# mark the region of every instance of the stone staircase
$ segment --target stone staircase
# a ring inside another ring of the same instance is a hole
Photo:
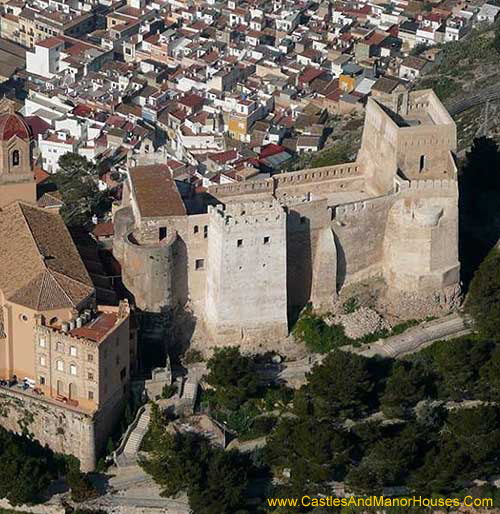
[[[124,439],[115,453],[115,463],[117,467],[129,466],[137,463],[137,456],[142,440],[148,429],[151,412],[151,405],[147,404],[138,417],[134,421],[127,431],[125,435]]]

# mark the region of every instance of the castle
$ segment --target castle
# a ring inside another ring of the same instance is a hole
[[[457,173],[453,153],[456,148],[456,127],[451,117],[431,89],[368,99],[361,146],[356,162],[280,174],[267,178],[209,187],[207,193],[194,193],[187,184],[176,182],[162,164],[131,168],[121,205],[114,215],[115,235],[113,252],[122,265],[124,285],[133,293],[137,306],[144,311],[157,312],[179,306],[190,310],[214,340],[232,343],[275,340],[288,335],[288,312],[310,303],[319,310],[329,309],[344,286],[375,276],[385,280],[390,295],[406,292],[451,306],[460,294],[458,247],[458,202]]]

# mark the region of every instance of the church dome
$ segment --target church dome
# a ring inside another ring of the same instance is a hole
[[[16,135],[22,139],[26,140],[30,140],[30,130],[27,124],[20,115],[9,113],[4,114],[0,115],[0,141],[7,141]]]

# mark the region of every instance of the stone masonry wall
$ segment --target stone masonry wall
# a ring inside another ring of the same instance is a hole
[[[0,425],[9,430],[21,434],[30,435],[43,445],[47,445],[55,452],[73,455],[80,459],[82,471],[94,470],[96,463],[95,438],[95,426],[91,416],[58,405],[54,402],[49,402],[4,388],[0,388]]]

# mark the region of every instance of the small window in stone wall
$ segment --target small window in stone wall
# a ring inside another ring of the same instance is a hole
[[[93,400],[94,398],[94,392],[92,391],[88,391],[88,398],[89,400]]]
[[[56,343],[56,351],[61,352],[65,351],[64,350],[64,344],[60,341]]]
[[[167,227],[160,227],[159,230],[159,239],[160,241],[164,240],[167,236]]]
[[[243,241],[242,239],[238,239],[237,242],[237,247],[242,247],[243,245]]]
[[[87,358],[88,362],[93,362],[94,358],[93,354],[88,353],[90,354],[87,355]]]
[[[208,236],[208,227],[206,224],[204,227],[204,238],[207,238]]]
[[[73,375],[77,375],[77,366],[75,364],[71,364],[70,367],[70,374]]]
[[[204,259],[196,259],[195,262],[195,270],[203,269],[204,267]]]
[[[265,236],[264,239],[264,245],[265,245],[269,244],[270,240],[270,237],[269,236]]]
[[[58,360],[57,362],[56,360],[56,369],[59,371],[64,371],[64,362],[62,360]]]
[[[77,348],[75,346],[71,346],[70,349],[70,355],[74,357],[78,356],[77,355]]]
[[[199,228],[198,225],[195,225],[193,228],[193,233],[196,234],[199,232]]]
[[[45,385],[45,378],[44,376],[40,376],[39,379],[39,384],[41,385]]]
[[[14,150],[12,154],[12,165],[14,166],[18,166],[20,163],[20,155],[19,150]]]

